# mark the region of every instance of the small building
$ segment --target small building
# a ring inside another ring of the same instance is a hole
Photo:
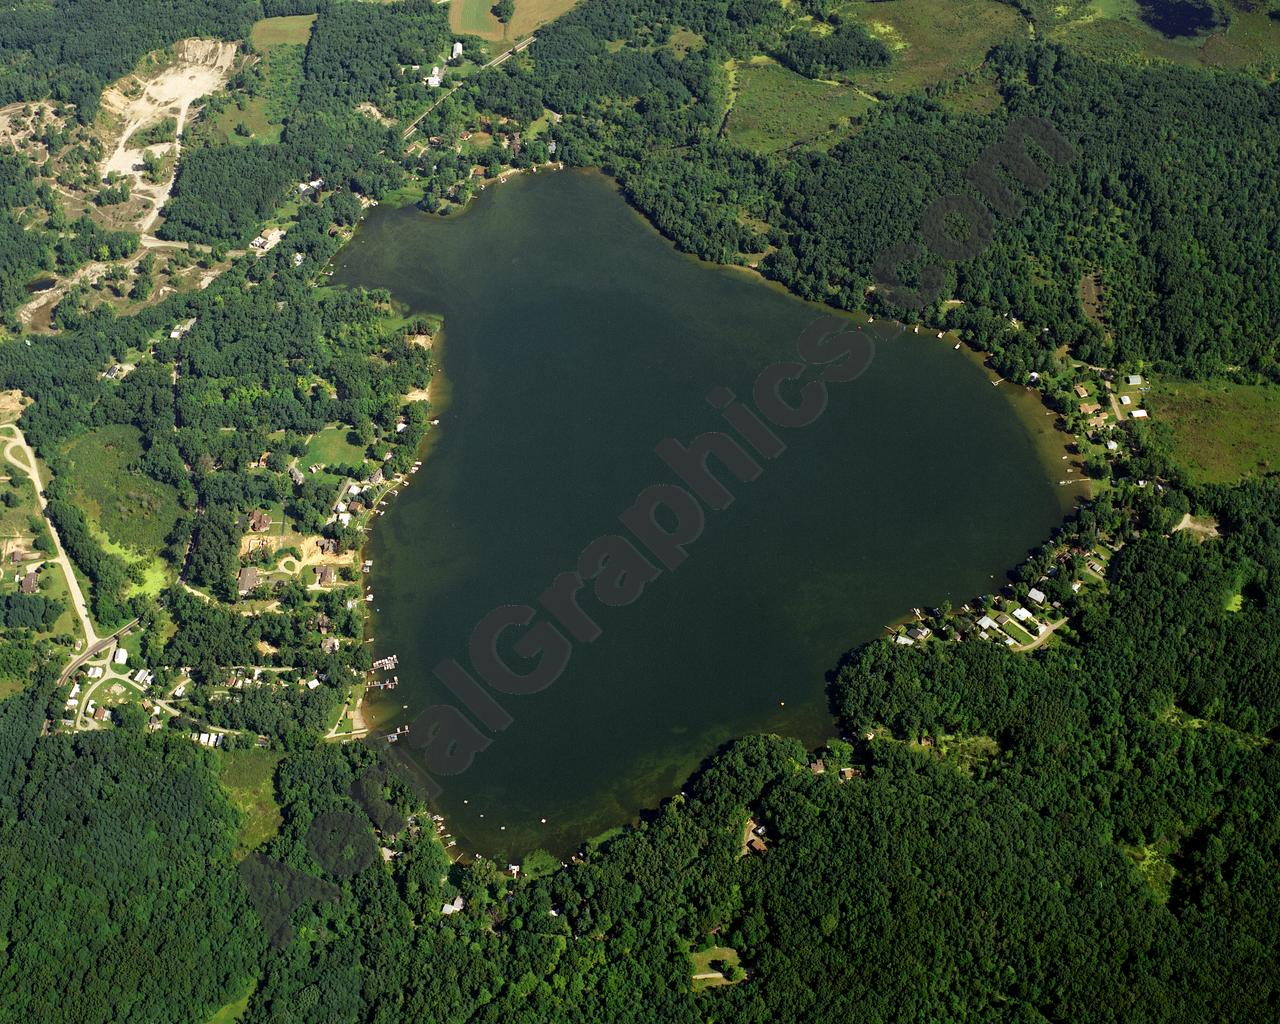
[[[926,627],[912,627],[907,630],[907,636],[914,641],[922,641],[927,639],[931,634],[931,630]]]
[[[248,527],[251,532],[256,533],[260,533],[264,532],[270,528],[272,521],[270,515],[262,509],[253,509],[248,516]]]
[[[93,713],[94,720],[99,722],[103,721],[107,718],[109,713],[106,707],[99,705]]]
[[[1028,599],[1037,604],[1042,604],[1046,601],[1046,596],[1042,591],[1037,588],[1031,588],[1028,593]]]
[[[1078,384],[1074,386],[1074,391],[1078,398],[1083,399],[1089,397],[1089,392],[1083,384]]]
[[[462,41],[454,41],[451,50],[451,59],[456,59],[462,56],[464,48]]]
[[[1009,615],[1002,613],[996,617],[995,621],[997,626],[1003,626],[1012,621]]]
[[[1148,418],[1148,412],[1144,409],[1135,409],[1130,414],[1133,419],[1143,419]]]
[[[1125,382],[1127,386],[1137,387],[1142,385],[1144,382],[1142,376],[1137,374],[1126,375]]]
[[[442,905],[441,914],[447,916],[462,911],[465,907],[465,902],[460,894],[455,897],[453,901]]]
[[[116,665],[123,665],[127,664],[128,658],[128,651],[124,647],[118,646],[115,651],[113,657],[113,663]]]
[[[1105,444],[1106,451],[1113,452],[1118,451],[1119,445],[1115,440],[1108,440]]]
[[[23,576],[19,584],[19,589],[20,593],[28,595],[36,593],[38,588],[38,577],[35,571],[30,571]]]
[[[1120,395],[1120,405],[1126,406],[1132,404],[1132,400],[1131,396],[1127,395]]]
[[[371,474],[368,481],[371,485],[376,486],[381,485],[385,479],[385,475],[382,467],[378,466]]]
[[[328,565],[320,567],[317,577],[317,583],[321,586],[331,586],[335,582],[336,574],[333,567]]]
[[[295,485],[300,485],[304,483],[305,478],[302,472],[295,465],[289,468],[288,474],[291,480]]]
[[[241,569],[237,578],[237,589],[239,596],[245,596],[254,590],[259,585],[259,575],[258,570],[254,567],[250,566]]]

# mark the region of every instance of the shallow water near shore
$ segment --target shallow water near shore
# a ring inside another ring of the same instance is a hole
[[[982,367],[934,337],[876,323],[877,355],[860,380],[829,386],[829,406],[813,426],[782,432],[788,448],[749,483],[719,472],[736,499],[725,511],[708,511],[705,528],[678,569],[661,573],[629,607],[603,607],[584,590],[581,603],[603,630],[593,643],[575,643],[568,667],[552,687],[528,696],[494,695],[513,720],[463,774],[442,778],[438,804],[463,848],[509,860],[539,846],[561,855],[673,793],[705,756],[732,737],[755,731],[789,733],[812,745],[836,734],[826,695],[826,676],[847,649],[873,638],[908,610],[986,593],[1063,518],[1078,491],[1058,483],[1060,446],[997,388]],[[702,264],[675,252],[595,173],[528,175],[488,189],[465,214],[442,219],[413,210],[374,209],[336,261],[335,284],[385,287],[411,309],[444,314],[448,338],[443,361],[452,396],[423,468],[378,521],[369,543],[377,656],[398,654],[399,688],[365,698],[366,717],[382,734],[410,721],[428,704],[459,703],[431,674],[442,658],[469,664],[468,639],[476,622],[499,604],[531,604],[601,534],[623,532],[617,518],[646,486],[677,481],[653,450],[658,441],[727,428],[705,395],[721,385],[746,398],[760,369],[793,356],[800,331],[831,311],[796,299],[745,274]]]

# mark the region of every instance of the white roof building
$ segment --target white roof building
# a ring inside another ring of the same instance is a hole
[[[462,55],[464,47],[462,41],[454,41],[452,45],[451,54],[451,59],[456,59]]]
[[[1131,374],[1125,378],[1126,385],[1131,386],[1139,386],[1143,384],[1143,379],[1141,375]]]
[[[1031,588],[1028,593],[1028,599],[1040,605],[1045,602],[1046,595],[1037,588]]]
[[[1144,409],[1135,409],[1130,414],[1132,418],[1139,419],[1148,418],[1148,412]]]
[[[123,665],[127,663],[128,657],[128,651],[122,647],[117,647],[113,657],[114,664],[119,665]]]

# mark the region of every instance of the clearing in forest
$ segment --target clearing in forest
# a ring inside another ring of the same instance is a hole
[[[812,145],[848,126],[850,120],[866,111],[874,102],[853,87],[808,79],[766,58],[757,58],[734,69],[734,102],[726,122],[726,134],[732,142],[762,153],[770,153],[795,145]]]

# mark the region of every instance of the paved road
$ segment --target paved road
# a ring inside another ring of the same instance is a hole
[[[109,648],[120,637],[136,626],[139,620],[135,618],[108,636],[99,640],[82,654],[75,657],[63,671],[59,679],[58,685],[62,686],[72,674],[89,661]],[[87,694],[86,694],[81,706],[87,703]]]
[[[47,502],[35,454],[16,425],[10,424],[7,429],[13,432],[5,447],[5,458],[29,475],[35,487],[40,512],[44,516],[55,546],[56,556],[53,560],[61,566],[66,578],[71,599],[85,635],[86,648],[91,649],[100,642],[88,611],[85,599],[54,525],[48,519],[46,512]],[[22,461],[15,457],[15,451],[22,455]]]

